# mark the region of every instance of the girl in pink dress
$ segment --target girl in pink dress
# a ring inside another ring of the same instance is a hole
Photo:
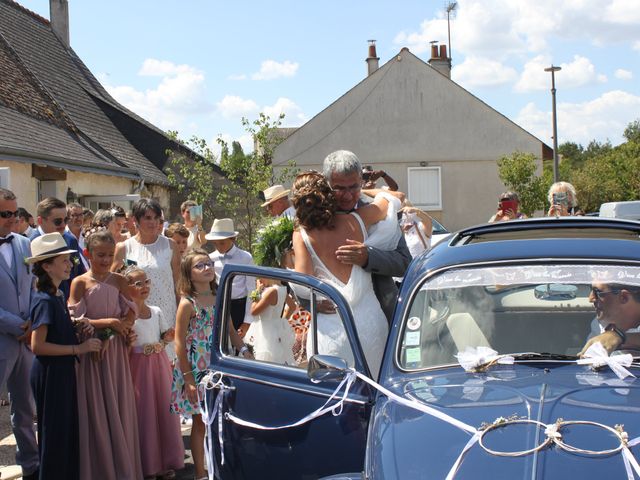
[[[69,306],[72,317],[88,319],[96,331],[96,335],[103,340],[103,349],[98,355],[81,357],[77,369],[77,381],[80,445],[80,479],[135,480],[143,478],[139,443],[138,425],[133,385],[129,363],[128,338],[135,316],[134,306],[121,294],[129,287],[124,276],[109,272],[115,249],[115,242],[108,230],[90,232],[85,236],[86,246],[85,254],[90,262],[90,268],[87,273],[75,278],[71,286]]]
[[[130,363],[137,407],[143,472],[146,477],[159,477],[166,479],[175,478],[175,469],[184,468],[184,448],[181,432],[179,415],[170,412],[172,380],[171,366],[165,350],[166,342],[173,340],[173,328],[162,336],[163,313],[159,307],[145,304],[152,286],[144,270],[136,266],[126,268],[124,275],[128,282],[128,295],[137,306],[138,317],[133,326],[136,336],[130,354]]]

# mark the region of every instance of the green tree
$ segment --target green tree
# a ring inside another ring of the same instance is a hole
[[[544,204],[546,189],[543,177],[537,174],[537,160],[534,154],[519,152],[515,152],[511,154],[501,157],[498,161],[498,169],[499,177],[507,188],[517,193],[520,199],[520,210],[530,217],[537,210],[544,208]]]
[[[216,209],[214,197],[217,173],[216,156],[208,146],[205,140],[194,136],[189,140],[185,142],[178,138],[178,133],[170,130],[169,136],[189,149],[179,150],[167,150],[168,161],[164,170],[167,175],[170,185],[176,189],[178,193],[183,195],[203,206],[203,215],[205,219],[215,218]]]
[[[640,192],[640,143],[628,142],[620,145],[590,159],[586,162],[583,168],[575,173],[573,183],[577,192],[581,208],[586,211],[596,211],[603,202],[637,200]]]
[[[628,142],[640,143],[640,119],[634,121],[629,123],[625,129],[623,135]]]
[[[243,248],[248,249],[255,243],[257,231],[264,222],[265,218],[265,210],[259,206],[263,202],[260,198],[261,192],[274,183],[285,183],[294,172],[295,164],[290,164],[278,176],[274,172],[272,164],[273,154],[278,144],[282,141],[282,137],[278,135],[278,129],[285,115],[280,115],[277,120],[272,120],[262,112],[257,119],[252,122],[243,117],[242,122],[245,129],[253,138],[255,147],[253,152],[245,154],[239,143],[233,141],[230,152],[227,144],[220,137],[217,141],[222,147],[224,153],[221,157],[220,166],[227,180],[216,194],[216,200],[219,204],[224,206],[229,216],[234,219],[239,229],[243,232],[239,242]]]

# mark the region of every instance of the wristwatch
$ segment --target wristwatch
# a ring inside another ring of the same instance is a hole
[[[624,344],[626,341],[626,335],[624,331],[623,331],[619,328],[613,323],[609,323],[604,329],[606,331],[611,331],[618,335],[621,340],[620,344]]]
[[[249,348],[245,343],[239,350],[239,356],[244,356],[244,352],[245,354],[248,350],[249,352]]]

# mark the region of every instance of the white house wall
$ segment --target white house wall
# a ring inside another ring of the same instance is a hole
[[[407,167],[442,166],[442,211],[432,213],[451,229],[456,229],[485,221],[494,213],[499,193],[505,189],[498,177],[496,159],[515,151],[529,152],[541,158],[542,142],[404,49],[397,56],[320,113],[284,141],[275,151],[274,164],[277,168],[293,158],[300,169],[321,168],[321,162],[327,154],[338,149],[353,150],[364,164],[386,170],[398,183],[402,190],[407,190]]]
[[[137,182],[126,178],[67,170],[67,179],[55,182],[56,197],[66,202],[67,187],[71,188],[74,193],[80,196],[124,195],[130,193]],[[32,165],[27,163],[8,161],[0,161],[0,167],[10,167],[10,188],[18,198],[18,205],[35,215],[38,198],[37,180],[32,177]],[[169,206],[169,190],[165,187],[153,185],[147,187],[149,195],[157,198],[166,211]]]

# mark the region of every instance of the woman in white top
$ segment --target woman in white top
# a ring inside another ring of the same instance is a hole
[[[431,248],[432,226],[432,219],[427,213],[417,208],[413,207],[409,201],[405,201],[405,206],[400,210],[402,217],[400,222],[403,234],[408,248],[413,258],[417,256],[421,253]]]
[[[152,287],[148,300],[150,304],[160,307],[164,314],[164,324],[160,326],[163,332],[175,327],[175,319],[177,306],[175,285],[179,274],[180,254],[176,245],[172,240],[158,233],[158,229],[162,216],[162,210],[157,200],[141,198],[133,206],[133,213],[137,227],[137,235],[117,244],[113,263],[111,271],[119,271],[124,265],[135,264],[143,270],[151,281]],[[173,343],[167,345],[167,354],[172,362],[175,358]]]

